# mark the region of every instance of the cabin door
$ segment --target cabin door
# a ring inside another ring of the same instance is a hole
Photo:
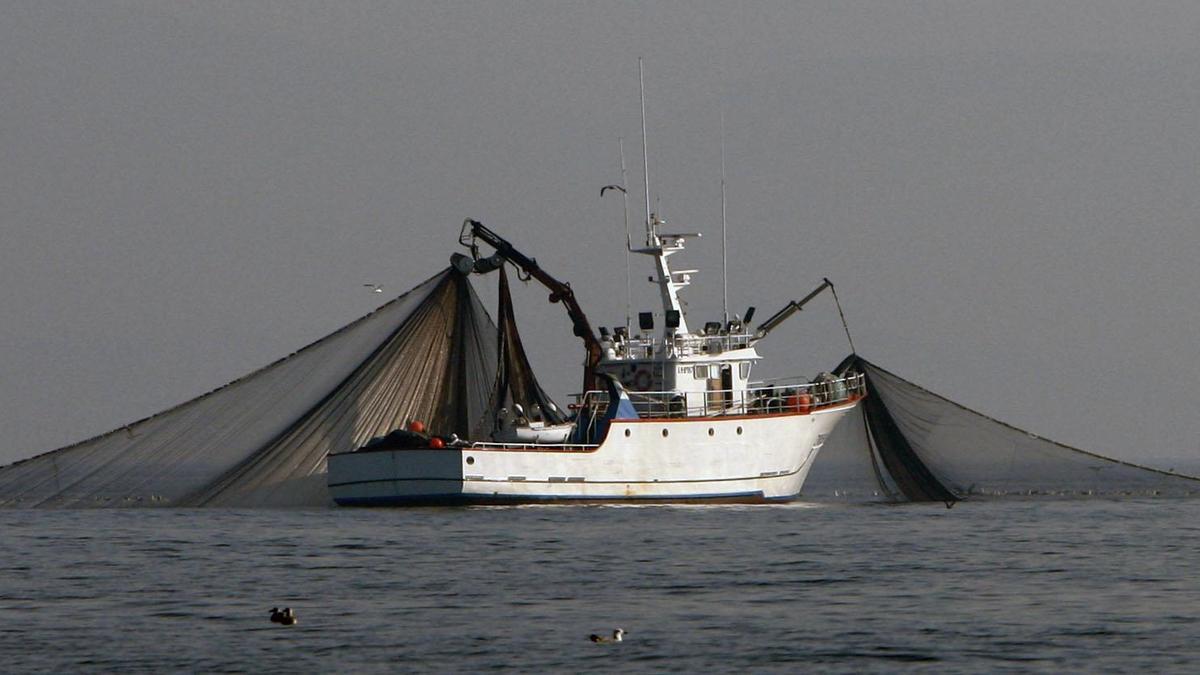
[[[706,382],[706,400],[707,414],[723,410],[731,404],[733,383],[731,366],[727,365],[720,366],[712,365],[709,377]]]

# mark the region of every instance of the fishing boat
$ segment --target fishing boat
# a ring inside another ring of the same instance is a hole
[[[865,394],[863,375],[851,372],[840,377],[824,374],[811,379],[752,380],[761,358],[755,345],[830,284],[827,280],[804,300],[792,303],[754,329],[749,327],[752,311],[743,318],[705,323],[698,331],[689,328],[679,294],[697,270],[672,270],[669,258],[682,252],[688,239],[699,235],[661,232],[663,221],[652,215],[647,231],[647,246],[632,251],[655,259],[662,310],[638,314],[638,332],[621,325],[591,337],[585,391],[577,397],[571,420],[556,425],[547,411],[500,410],[490,439],[425,437],[419,427],[328,458],[328,487],[339,505],[500,504],[557,501],[588,502],[764,502],[796,499],[819,450],[837,423]],[[575,320],[575,332],[586,338],[593,334],[567,286],[548,277],[539,266],[481,223],[468,220],[463,231],[494,246],[499,253],[489,258],[458,255],[454,266],[466,271],[482,271],[509,261],[533,276],[546,277]]]
[[[510,265],[551,289],[550,301],[563,303],[587,349],[582,390],[565,416],[533,386],[524,402],[497,409],[487,438],[424,435],[421,422],[373,441],[354,451],[328,455],[328,489],[338,505],[495,504],[542,502],[764,502],[796,499],[816,456],[839,420],[865,396],[864,377],[858,373],[772,380],[752,380],[761,358],[755,345],[832,283],[826,280],[803,300],[792,302],[757,327],[750,327],[754,309],[730,318],[726,299],[723,318],[691,329],[680,296],[698,270],[673,268],[669,260],[700,234],[664,232],[665,221],[650,211],[648,165],[645,161],[646,233],[644,245],[634,248],[630,240],[626,200],[626,251],[653,258],[661,310],[639,313],[635,331],[628,309],[625,325],[593,331],[570,286],[549,275],[540,265],[482,223],[467,219],[459,236],[471,255],[455,254],[451,266],[463,275],[485,274]],[[644,87],[642,97],[643,156],[646,160]],[[507,283],[501,275],[501,308],[507,300]],[[480,241],[496,250],[490,257],[480,254]]]

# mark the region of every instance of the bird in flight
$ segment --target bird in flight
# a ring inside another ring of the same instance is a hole
[[[365,287],[370,288],[373,292],[378,293],[383,293],[382,285],[376,284],[367,283],[362,285]]]
[[[623,193],[627,193],[626,189],[619,185],[612,184],[601,187],[601,197],[603,197],[606,191],[611,190],[617,190]]]

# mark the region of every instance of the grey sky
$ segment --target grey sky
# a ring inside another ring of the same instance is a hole
[[[1200,6],[1193,3],[1059,2],[844,2],[796,3],[414,3],[8,2],[0,6],[0,354],[0,463],[24,457],[118,426],[213,388],[294,350],[373,308],[382,298],[360,285],[371,281],[399,293],[444,267],[465,216],[484,220],[574,286],[595,324],[621,323],[625,297],[620,199],[599,200],[599,186],[617,181],[617,138],[624,135],[630,168],[640,167],[636,57],[646,57],[652,191],[673,226],[707,233],[684,258],[704,271],[687,294],[694,322],[719,314],[719,119],[727,113],[731,305],[771,312],[830,276],[838,285],[860,352],[885,367],[994,416],[1064,442],[1134,460],[1200,455],[1199,383],[1198,162],[1200,155]],[[528,346],[546,385],[560,398],[578,386],[580,350],[562,310],[533,287],[517,293]],[[762,349],[774,374],[812,373],[831,367],[848,351],[827,297],[775,334]],[[641,173],[630,174],[633,214],[639,213]],[[635,285],[639,309],[653,306],[652,288]]]

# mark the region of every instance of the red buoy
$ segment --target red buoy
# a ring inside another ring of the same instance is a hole
[[[408,425],[408,430],[411,432],[420,434],[425,432],[425,426],[423,422],[419,420],[412,420]]]
[[[798,403],[798,410],[800,414],[807,414],[811,411],[812,395],[805,393],[797,395]]]
[[[429,447],[435,449],[441,449],[445,447],[445,443],[441,438],[437,437],[430,438]]]

